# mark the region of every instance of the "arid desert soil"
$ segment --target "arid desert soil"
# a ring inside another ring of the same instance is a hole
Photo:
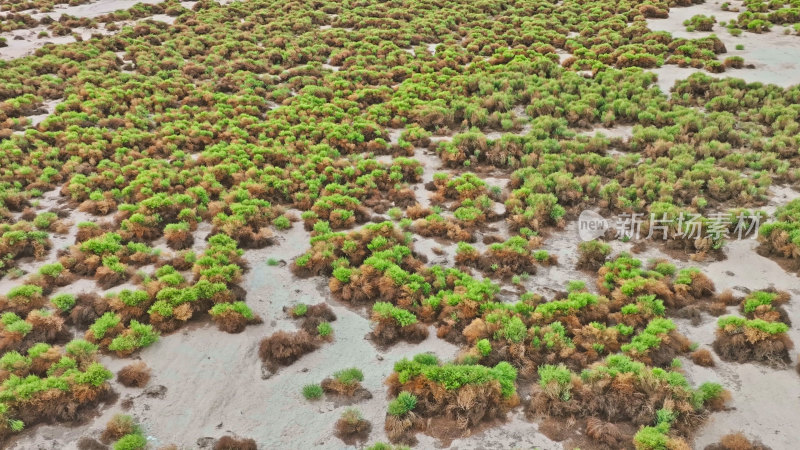
[[[745,60],[745,64],[752,64],[755,68],[745,68],[727,72],[726,76],[741,78],[749,82],[771,83],[785,87],[797,84],[800,79],[800,48],[797,44],[796,36],[783,34],[783,27],[775,26],[771,31],[760,34],[747,33],[737,37],[730,34],[719,22],[735,20],[738,13],[721,10],[721,2],[713,1],[687,7],[672,8],[668,19],[648,19],[648,27],[655,31],[667,31],[677,37],[696,38],[713,34],[720,38],[725,45],[727,53],[720,56],[742,56]],[[658,86],[666,93],[674,82],[702,70],[666,65],[652,71],[658,74],[659,79]],[[699,14],[716,17],[717,21],[712,32],[696,31],[688,32],[683,24],[686,19]],[[745,46],[743,50],[736,50],[737,43]]]
[[[11,449],[74,449],[79,437],[99,434],[109,419],[120,411],[134,416],[143,427],[153,448],[173,443],[182,448],[209,448],[214,439],[229,433],[253,438],[265,449],[301,448],[338,449],[344,446],[331,432],[345,406],[328,401],[307,402],[300,389],[346,367],[359,367],[365,372],[363,385],[373,396],[357,406],[373,424],[370,442],[387,440],[383,428],[387,390],[383,383],[397,360],[417,353],[432,352],[442,360],[452,360],[459,348],[436,337],[434,329],[421,344],[398,343],[384,352],[367,339],[371,325],[366,312],[347,307],[333,299],[324,278],[299,279],[290,272],[289,263],[308,249],[309,233],[298,223],[278,237],[279,243],[262,250],[248,250],[244,257],[251,266],[242,285],[247,291],[247,304],[266,321],[239,334],[225,334],[208,322],[192,324],[146,348],[134,358],[147,362],[153,375],[146,389],[132,389],[111,381],[118,398],[102,406],[96,416],[80,424],[41,425],[30,428],[11,441]],[[729,433],[741,431],[775,449],[794,449],[800,441],[800,419],[797,415],[800,379],[792,369],[776,370],[753,364],[726,363],[715,356],[716,367],[704,368],[688,363],[684,365],[687,377],[694,386],[705,381],[718,381],[734,395],[727,410],[713,414],[694,437],[693,447],[701,449]],[[719,291],[730,288],[739,295],[770,286],[793,294],[786,308],[791,318],[800,318],[800,279],[773,261],[757,254],[755,240],[729,241],[724,260],[713,262],[688,262],[675,259],[653,246],[635,256],[642,259],[665,258],[680,267],[699,266],[712,280]],[[298,325],[287,317],[284,307],[327,302],[336,314],[334,340],[290,366],[270,373],[257,357],[259,339],[279,330],[293,331]],[[768,33],[735,38],[717,26],[730,55],[739,55],[756,68],[736,70],[725,75],[786,86],[800,82],[800,45],[796,36],[783,36],[779,27]],[[522,283],[525,289],[548,296],[561,291],[569,280],[581,280],[592,286],[595,276],[574,269],[578,256],[574,249],[579,238],[574,220],[561,231],[550,234],[542,247],[558,257],[559,265],[544,268]],[[451,442],[451,449],[563,448],[538,432],[537,425],[525,419],[521,408],[514,410],[506,424]],[[669,19],[649,19],[650,28],[693,37],[708,33],[686,32],[682,22],[695,14],[716,15],[718,20],[728,20],[737,14],[720,11],[718,2],[671,10]],[[46,43],[71,43],[73,36],[36,38],[39,28],[7,33],[9,47],[0,49],[0,58],[9,59],[27,55]],[[432,263],[454,265],[455,243],[415,235],[413,246]],[[711,348],[717,319],[704,313],[697,325],[686,319],[676,319],[681,332],[704,348]],[[114,0],[56,9],[50,15],[65,13],[80,17],[92,17],[134,5],[134,0]],[[418,147],[414,157],[425,165],[421,183],[416,185],[417,198],[423,206],[431,205],[423,185],[433,180],[433,173],[443,170],[438,157]],[[669,66],[656,69],[659,87],[666,93],[675,82],[699,70]],[[74,241],[75,227],[69,233],[54,240],[54,247],[46,261],[24,262],[19,267],[33,272],[40,264],[54,261],[56,251]],[[631,135],[631,125],[587,131],[625,140]],[[782,205],[800,194],[788,187],[773,187],[771,193]],[[78,282],[55,292],[92,292],[98,289],[92,282]],[[104,356],[100,361],[115,373],[132,359]],[[486,234],[510,235],[504,222],[480,233],[476,249],[486,249],[480,238]],[[508,178],[495,173],[483,176],[489,184],[507,190]],[[38,211],[57,206],[58,192],[49,192],[41,200]],[[195,235],[195,249],[202,249],[210,227],[202,225]],[[418,448],[434,448],[440,443],[420,434]],[[794,342],[800,342],[800,320],[794,320],[789,333]],[[614,254],[631,250],[634,244],[613,241]],[[50,102],[45,113],[32,116],[35,125],[55,109],[56,102]],[[70,218],[75,224],[91,217],[76,210]],[[14,280],[0,280],[0,291],[6,292]],[[504,292],[516,292],[517,288],[506,282]],[[79,30],[84,37],[103,30]],[[267,265],[267,259],[278,259],[279,265]],[[738,43],[745,44],[745,50],[734,50]],[[152,18],[169,22],[169,16]],[[429,51],[435,51],[435,44],[428,44]],[[773,212],[774,204],[763,209]]]
[[[379,351],[365,337],[371,329],[367,317],[332,300],[326,285],[321,279],[296,279],[284,264],[303,252],[310,236],[297,225],[281,237],[279,244],[263,250],[247,251],[246,258],[252,266],[243,286],[248,290],[248,302],[256,313],[267,319],[263,325],[249,327],[241,334],[220,333],[212,324],[195,324],[163,339],[137,356],[152,368],[153,377],[145,390],[128,388],[113,382],[120,399],[101,409],[98,415],[87,423],[75,425],[39,425],[15,438],[10,448],[74,448],[79,437],[99,433],[114,414],[125,412],[141,421],[153,446],[176,444],[185,448],[198,448],[229,432],[251,437],[265,448],[342,448],[342,443],[330,433],[344,406],[328,401],[306,402],[299,393],[303,385],[321,380],[335,370],[348,367],[361,367],[365,375],[364,385],[373,395],[373,399],[358,404],[367,419],[380,425],[385,409],[383,380],[391,373],[394,361],[410,354],[430,351],[445,360],[455,357],[458,348],[432,336],[420,344],[397,344],[388,351]],[[722,435],[742,430],[775,449],[792,448],[793,443],[800,441],[800,428],[796,427],[796,403],[800,393],[800,380],[793,370],[778,371],[753,364],[726,363],[715,357],[716,368],[704,368],[686,363],[687,378],[694,384],[716,379],[734,394],[730,409],[713,415],[695,436],[695,449],[717,442]],[[300,303],[312,304],[328,301],[337,316],[334,341],[274,374],[267,372],[255,356],[259,339],[277,330],[293,330],[296,326],[286,316],[282,308]],[[710,276],[719,290],[730,288],[742,295],[749,290],[774,287],[799,296],[798,278],[755,252],[755,240],[731,241],[724,261],[696,264]],[[537,425],[525,420],[520,411],[511,415],[508,424],[452,442],[452,448],[532,448],[555,449],[563,447],[537,432]],[[572,224],[549,238],[545,248],[558,256],[560,265],[542,270],[525,284],[527,289],[545,294],[562,289],[568,280],[594,281],[587,274],[573,269],[577,257],[571,244],[577,239],[576,223]],[[705,314],[697,327],[685,320],[677,319],[681,332],[704,348],[710,348],[717,319]],[[131,361],[107,356],[101,362],[115,372]],[[653,247],[636,256],[642,259],[670,257]],[[421,434],[419,448],[432,448],[437,442]],[[800,313],[800,305],[791,301],[786,309],[793,318]],[[614,252],[631,250],[631,244],[614,241]],[[371,433],[372,440],[386,439],[379,425]],[[793,340],[800,342],[800,328],[795,324],[789,333]],[[69,291],[92,290],[92,284],[68,286]],[[428,239],[419,238],[414,247],[425,252]],[[279,260],[278,266],[267,266],[267,257]],[[122,408],[126,399],[133,399],[131,409]],[[791,189],[782,194],[798,196]],[[674,261],[679,268],[687,262]],[[453,259],[443,255],[443,263]]]

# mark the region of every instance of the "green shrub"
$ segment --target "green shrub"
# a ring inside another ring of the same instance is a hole
[[[333,330],[332,326],[327,322],[321,322],[317,327],[317,332],[320,337],[326,337],[332,334]]]
[[[42,288],[38,286],[32,285],[20,285],[14,287],[10,289],[6,296],[10,300],[14,300],[16,301],[23,300],[27,301],[34,297],[42,296]]]
[[[554,394],[563,401],[568,401],[571,397],[570,393],[572,373],[563,364],[558,366],[550,365],[543,365],[538,368],[538,372],[540,379],[539,384],[546,392],[551,389],[555,388]]]
[[[691,285],[693,279],[693,275],[699,273],[699,269],[692,267],[689,268],[681,269],[678,273],[675,279],[674,284]]]
[[[352,383],[363,381],[364,377],[362,371],[357,368],[348,368],[334,373],[333,376],[336,380],[344,384],[354,384]]]
[[[611,254],[611,246],[604,242],[594,239],[589,241],[584,241],[578,244],[578,252],[584,253],[592,255],[596,255],[607,256]]]
[[[98,350],[98,346],[87,341],[82,339],[75,339],[66,344],[65,349],[67,354],[80,359],[85,359],[93,357]]]
[[[515,384],[517,373],[516,369],[507,362],[500,362],[495,367],[491,368],[480,365],[466,365],[446,364],[442,365],[424,364],[414,360],[403,359],[395,364],[394,371],[398,373],[398,378],[401,384],[416,376],[421,375],[434,382],[442,384],[446,389],[451,390],[457,389],[466,384],[483,384],[495,379],[499,382],[503,396],[510,397],[515,393]]]
[[[291,228],[291,221],[285,216],[279,216],[272,221],[273,226],[280,230],[285,230]]]
[[[82,384],[86,384],[98,387],[113,377],[113,374],[99,363],[95,362],[89,365],[85,372],[76,375],[75,381]]]
[[[502,327],[496,333],[496,337],[502,337],[511,342],[518,343],[522,342],[527,337],[527,328],[522,320],[517,315],[510,318],[504,317],[502,320]]]
[[[481,339],[476,342],[476,347],[481,355],[485,357],[486,356],[488,356],[491,352],[492,348],[491,344],[488,339]]]
[[[383,318],[392,318],[400,327],[411,325],[417,322],[417,318],[411,311],[396,307],[390,303],[386,302],[376,302],[373,306],[373,313]]]
[[[145,437],[139,432],[135,433],[128,434],[119,439],[114,445],[114,450],[144,450],[147,446],[147,441]]]
[[[220,303],[216,304],[211,308],[210,313],[213,316],[217,316],[226,312],[231,312],[238,313],[246,319],[251,320],[255,317],[251,309],[246,303],[241,301],[230,303]]]
[[[721,384],[710,382],[704,382],[693,392],[693,401],[695,409],[699,409],[707,403],[723,395],[724,389]]]
[[[126,352],[145,347],[152,344],[158,340],[158,333],[154,331],[152,325],[146,325],[132,319],[128,329],[118,336],[114,338],[108,346],[109,350],[116,351]]]
[[[759,306],[764,305],[771,305],[773,301],[777,298],[777,294],[768,292],[760,291],[756,291],[747,296],[744,302],[744,313],[751,313],[755,311]]]
[[[52,223],[59,219],[56,214],[51,212],[45,212],[38,214],[33,223],[35,227],[41,230],[46,230],[50,227]]]
[[[718,328],[724,328],[731,326],[738,328],[746,327],[755,329],[771,335],[785,333],[789,330],[786,324],[778,322],[768,322],[761,319],[748,320],[740,317],[732,316],[718,318]]]
[[[665,276],[670,276],[674,274],[676,270],[675,265],[665,262],[661,262],[656,265],[654,269],[657,272]]]
[[[395,416],[402,416],[415,408],[417,403],[417,397],[407,392],[403,391],[397,397],[397,398],[391,401],[388,406],[388,413]]]
[[[56,278],[63,272],[64,268],[62,264],[58,263],[54,263],[50,264],[46,264],[40,267],[39,274],[51,277]]]
[[[538,305],[535,310],[536,313],[540,313],[545,317],[551,317],[557,313],[568,314],[598,303],[598,299],[597,295],[586,292],[570,292],[565,300],[552,301]]]
[[[131,307],[135,307],[150,300],[149,296],[147,292],[138,290],[132,291],[127,289],[123,289],[118,295],[119,300],[124,304]]]
[[[72,309],[76,302],[76,298],[74,295],[67,293],[62,293],[54,296],[50,299],[51,303],[61,311],[66,312]]]
[[[12,371],[16,369],[30,366],[31,362],[30,357],[26,357],[22,355],[18,352],[13,350],[5,353],[0,358],[0,366],[3,370]]]
[[[399,445],[397,446],[381,442],[376,443],[364,449],[367,450],[410,450],[410,447]]]
[[[437,356],[431,353],[421,353],[413,356],[413,362],[424,365],[435,366],[439,364],[439,361]]]
[[[651,349],[659,347],[663,336],[676,329],[676,325],[669,319],[661,318],[654,318],[648,324],[646,328],[629,343],[620,347],[623,352],[634,352],[638,354],[642,354],[646,353]]]
[[[664,427],[656,427],[646,426],[641,428],[634,436],[634,441],[637,450],[667,450],[667,446],[669,439],[665,431]]]
[[[110,312],[106,312],[103,316],[99,317],[89,328],[96,340],[97,339],[103,339],[107,331],[115,327],[120,323],[121,319],[119,315]]]
[[[586,287],[586,283],[583,281],[577,280],[573,280],[568,282],[567,287],[567,291],[570,292],[582,291],[587,288]]]
[[[315,400],[321,398],[323,394],[323,388],[318,384],[308,384],[303,387],[302,392],[303,396],[308,400]]]
[[[294,316],[299,317],[305,316],[308,310],[308,306],[306,304],[300,303],[293,308],[292,313]]]
[[[342,283],[349,283],[351,276],[353,270],[345,267],[338,267],[333,270],[332,275],[338,280]]]
[[[17,333],[24,336],[33,330],[33,325],[24,320],[14,313],[10,312],[2,313],[2,317],[1,321],[5,330],[10,333]]]

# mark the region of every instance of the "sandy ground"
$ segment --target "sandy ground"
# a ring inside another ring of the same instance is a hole
[[[731,35],[726,28],[720,26],[719,22],[734,20],[739,13],[723,11],[720,6],[722,2],[714,1],[682,8],[671,8],[667,19],[647,19],[648,27],[655,31],[669,31],[674,37],[699,38],[715,34],[726,45],[727,53],[717,56],[722,60],[729,56],[742,56],[747,64],[753,64],[755,69],[728,69],[725,73],[712,75],[716,77],[730,77],[741,78],[749,82],[770,83],[785,87],[800,83],[800,35],[783,35],[783,27],[777,25],[768,33],[757,34],[746,32],[737,37]],[[659,75],[658,85],[666,94],[677,80],[684,79],[696,72],[708,73],[701,69],[682,68],[672,65],[665,65],[652,71]],[[713,16],[718,20],[711,32],[687,32],[683,22],[695,15]],[[736,50],[737,43],[745,46],[743,50]],[[733,6],[739,4],[733,1]]]
[[[154,447],[173,443],[183,448],[198,448],[223,435],[232,434],[254,438],[264,448],[345,448],[332,434],[333,425],[345,407],[323,400],[312,403],[301,398],[301,388],[306,384],[318,382],[335,371],[349,367],[361,367],[365,374],[364,384],[374,398],[356,405],[374,425],[369,441],[386,440],[382,426],[386,405],[386,390],[382,382],[391,372],[394,361],[422,352],[432,352],[445,361],[454,358],[459,348],[431,336],[420,345],[398,344],[383,353],[365,339],[371,328],[364,311],[354,311],[331,299],[324,279],[296,279],[285,264],[306,250],[309,235],[299,223],[282,235],[276,246],[245,252],[251,267],[242,286],[248,291],[248,304],[266,321],[261,325],[248,327],[242,334],[232,335],[218,331],[212,324],[194,324],[160,340],[137,356],[151,367],[154,375],[146,389],[130,389],[112,382],[121,399],[133,398],[133,408],[124,411],[120,401],[100,409],[95,420],[77,426],[41,425],[23,433],[9,447],[15,449],[41,449],[74,448],[80,436],[98,435],[107,421],[116,413],[130,413],[142,424]],[[730,364],[716,359],[716,368],[703,368],[686,361],[684,367],[692,384],[718,380],[734,394],[730,410],[714,414],[695,436],[694,448],[702,448],[730,432],[742,430],[775,449],[792,448],[792,443],[800,441],[800,428],[794,426],[797,400],[800,396],[800,381],[793,370],[775,370],[752,364]],[[312,304],[327,300],[339,318],[333,323],[335,340],[273,375],[265,371],[256,354],[259,340],[277,330],[295,330],[297,324],[286,316],[282,308],[300,303]],[[755,240],[731,241],[726,247],[727,259],[719,262],[687,264],[675,261],[677,266],[699,265],[714,281],[718,290],[730,288],[740,293],[772,286],[800,296],[797,276],[788,274],[774,262],[755,254]],[[542,269],[525,282],[526,289],[548,295],[562,289],[569,280],[582,280],[593,287],[593,276],[573,269],[576,259],[577,228],[574,222],[547,238],[544,248],[559,257],[559,265]],[[525,421],[520,407],[509,416],[509,423],[451,443],[452,448],[562,448],[538,433],[536,424]],[[717,319],[704,314],[702,323],[696,327],[681,319],[676,320],[682,332],[703,347],[710,348]],[[414,247],[437,263],[452,264],[455,248],[432,239],[417,237]],[[93,281],[83,280],[63,289],[66,293],[97,290]],[[132,360],[105,356],[101,361],[115,372]],[[669,258],[653,245],[638,258]],[[779,188],[776,193],[781,203],[798,195],[795,191]],[[630,251],[632,244],[613,240],[614,253]],[[46,194],[39,208],[55,207],[54,192]],[[421,434],[419,448],[433,448],[438,443]],[[786,306],[791,317],[800,313],[800,307],[794,300]],[[208,226],[198,231],[197,250],[201,250]],[[800,343],[800,327],[793,326],[790,333],[793,340]],[[445,249],[444,256],[435,256],[430,249],[435,246]],[[266,264],[269,257],[280,261],[276,267]],[[433,170],[427,169],[425,179],[432,178]],[[64,239],[73,239],[74,227]]]
[[[707,381],[718,381],[731,391],[732,397],[728,410],[713,414],[699,431],[695,440],[695,448],[702,448],[717,441],[726,434],[741,431],[751,437],[755,437],[774,449],[792,449],[800,439],[800,419],[797,415],[798,400],[800,396],[800,379],[794,369],[776,370],[761,365],[726,363],[715,356],[716,368],[704,368],[687,362],[684,366],[690,382],[697,384]],[[740,297],[750,290],[755,290],[771,287],[789,292],[793,298],[785,307],[789,316],[794,319],[788,335],[796,343],[800,342],[800,328],[796,319],[800,314],[800,305],[797,300],[800,295],[800,284],[797,276],[788,274],[776,263],[755,253],[756,240],[731,241],[726,247],[727,260],[700,265],[708,276],[712,278],[718,291],[731,288]],[[678,320],[680,332],[709,350],[716,328],[716,318],[704,314],[704,322],[696,328]],[[739,315],[732,306],[728,312]]]
[[[310,402],[302,398],[301,387],[319,381],[342,368],[359,367],[365,372],[364,384],[374,398],[356,405],[374,426],[368,442],[386,441],[383,425],[387,402],[384,380],[391,372],[394,361],[423,352],[433,352],[445,361],[454,358],[459,348],[436,338],[434,333],[420,345],[398,344],[382,352],[365,339],[371,327],[364,311],[355,311],[332,300],[324,278],[298,279],[290,274],[288,263],[308,248],[309,234],[297,223],[292,229],[279,234],[279,244],[244,254],[251,267],[242,286],[248,291],[247,303],[266,321],[235,335],[222,333],[212,323],[196,323],[162,339],[133,358],[145,361],[154,373],[147,389],[130,389],[112,381],[120,400],[99,408],[95,419],[80,425],[40,425],[25,431],[9,444],[12,449],[74,449],[80,436],[98,436],[107,421],[117,412],[132,414],[142,425],[154,448],[171,443],[187,449],[203,447],[222,435],[231,434],[254,438],[264,449],[339,449],[345,447],[331,432],[344,407],[325,400]],[[702,448],[728,433],[742,431],[777,450],[794,448],[800,437],[796,411],[800,390],[800,379],[792,369],[775,370],[757,365],[724,363],[715,357],[716,368],[703,368],[686,361],[684,367],[690,382],[719,381],[734,394],[729,410],[713,414],[695,436],[693,448]],[[266,373],[257,355],[258,341],[278,330],[295,330],[297,324],[286,316],[282,308],[300,303],[313,304],[328,301],[337,315],[333,341],[274,374]],[[794,295],[786,308],[791,317],[800,314],[798,277],[754,252],[756,241],[730,241],[726,246],[727,260],[697,264],[674,261],[678,267],[699,266],[713,279],[718,291],[731,287],[738,293],[774,286]],[[800,82],[800,38],[775,32],[734,38],[719,26],[715,28],[731,54],[741,55],[757,69],[729,71],[726,75],[785,85]],[[523,282],[525,289],[550,296],[572,280],[583,280],[592,288],[595,277],[573,269],[577,260],[577,228],[573,221],[564,230],[550,234],[542,247],[558,257],[559,265],[543,269]],[[505,425],[453,442],[450,448],[469,449],[534,448],[557,449],[562,447],[539,434],[537,424],[526,421],[518,407]],[[651,28],[694,37],[704,33],[687,33],[681,22],[695,14],[717,15],[718,20],[729,20],[716,3],[673,9],[669,19],[649,21]],[[453,265],[456,244],[415,236],[414,248],[429,258],[429,264]],[[444,170],[436,154],[417,148],[414,157],[425,165],[421,183],[415,186],[417,198],[424,205],[431,204],[423,184],[433,180],[433,174]],[[705,314],[699,327],[677,318],[681,331],[703,348],[710,348],[717,319]],[[131,6],[136,0],[117,0],[61,9],[49,13],[91,17]],[[45,261],[23,261],[20,267],[34,273],[42,264],[55,261],[55,251],[74,242],[75,224],[66,235],[52,235],[54,246]],[[38,42],[28,39],[35,30],[18,30],[27,40],[8,42],[11,47],[0,49],[0,57],[6,58],[9,51],[27,53],[55,37]],[[666,92],[676,79],[684,78],[695,69],[657,68],[660,88]],[[776,206],[798,196],[797,192],[785,186],[773,187],[773,201],[764,209],[771,214]],[[584,133],[626,138],[632,134],[631,126],[594,129]],[[81,280],[57,291],[74,293],[100,291],[92,280]],[[44,211],[59,204],[58,193],[46,193],[37,209]],[[106,356],[101,361],[114,372],[133,361]],[[480,175],[490,184],[507,191],[508,177]],[[211,225],[201,224],[194,250],[202,250]],[[636,257],[642,258],[670,258],[653,246]],[[432,439],[420,434],[418,448],[433,448],[439,445]],[[614,253],[631,250],[632,244],[614,241]],[[17,284],[18,280],[0,279],[0,293]],[[796,319],[789,336],[800,343],[800,325]],[[499,235],[509,235],[503,221],[491,224]],[[71,219],[75,223],[92,218],[76,211]],[[131,410],[123,410],[122,399],[134,398]],[[390,130],[390,142],[396,142],[402,130]],[[281,262],[277,267],[266,264],[271,257]],[[35,124],[46,118],[46,114],[31,117]],[[744,43],[745,51],[734,51],[735,44]],[[433,141],[450,140],[452,136],[436,136]],[[517,289],[504,282],[506,293]],[[58,101],[46,104],[49,113]],[[435,52],[435,44],[428,44],[428,51]],[[504,133],[493,133],[490,138],[497,139]],[[440,248],[444,254],[436,255],[433,248]],[[475,248],[486,248],[479,240]]]
[[[343,444],[332,435],[333,425],[345,407],[326,401],[309,402],[302,398],[301,389],[305,384],[316,383],[338,370],[350,367],[361,367],[365,374],[364,386],[373,394],[373,398],[357,405],[367,419],[374,422],[370,442],[386,439],[382,427],[386,404],[386,391],[383,381],[392,371],[394,361],[423,352],[432,352],[444,360],[450,360],[456,356],[459,348],[435,337],[434,329],[426,341],[416,345],[399,343],[385,352],[378,351],[365,337],[370,331],[370,323],[365,316],[328,299],[338,317],[333,323],[335,340],[271,376],[264,371],[257,355],[257,346],[260,339],[278,330],[295,330],[297,325],[283,313],[283,307],[301,303],[314,304],[329,298],[327,284],[321,279],[298,280],[291,275],[287,266],[270,266],[265,263],[269,257],[287,262],[305,251],[309,236],[298,223],[281,238],[281,244],[266,249],[247,252],[246,256],[252,267],[243,284],[248,292],[248,303],[255,312],[266,319],[263,325],[249,327],[241,334],[233,335],[220,332],[211,324],[191,326],[162,339],[138,355],[153,369],[153,377],[145,390],[130,389],[113,382],[122,399],[135,396],[133,409],[123,412],[119,402],[102,410],[97,418],[90,423],[72,427],[60,425],[39,426],[25,433],[10,446],[15,449],[46,448],[76,448],[75,443],[81,436],[97,434],[114,414],[124,412],[132,415],[142,423],[153,446],[177,444],[184,448],[196,448],[204,437],[217,438],[229,432],[253,438],[264,448],[344,448]],[[546,438],[531,433],[535,426],[516,416],[507,427],[490,431],[490,442],[519,442],[554,448]],[[483,448],[484,437],[477,435],[471,438],[459,440],[458,448]],[[114,372],[131,361],[105,356],[102,362]],[[430,448],[435,444],[431,438],[420,436],[420,448]]]
[[[30,55],[37,49],[48,43],[60,45],[75,42],[75,38],[71,34],[66,36],[58,36],[38,37],[40,32],[47,31],[47,27],[43,25],[32,28],[14,30],[6,33],[0,33],[0,37],[6,37],[7,47],[0,48],[0,59],[13,59]],[[138,3],[151,4],[161,3],[162,0],[101,0],[95,2],[73,6],[69,6],[61,4],[55,6],[52,11],[40,13],[31,13],[32,17],[39,20],[47,15],[56,20],[64,14],[80,18],[93,18],[119,10],[126,10]],[[90,28],[76,27],[72,31],[80,36],[84,40],[88,40],[94,34],[108,35],[113,33],[105,29],[104,24],[99,24],[97,28]],[[176,18],[163,14],[157,14],[148,18],[172,24]],[[120,27],[132,24],[137,21],[123,21],[118,23]],[[196,2],[182,2],[183,6],[190,9]]]
[[[156,4],[161,3],[161,0],[104,0],[73,6],[60,4],[54,7],[52,11],[39,13],[30,14],[37,20],[47,16],[57,20],[63,13],[71,16],[93,18],[119,10],[125,10],[129,9],[138,3],[147,4]]]

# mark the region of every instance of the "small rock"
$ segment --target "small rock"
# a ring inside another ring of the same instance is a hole
[[[736,286],[732,289],[745,293],[746,294],[750,294],[751,292],[752,291],[748,288],[743,286]]]
[[[262,366],[262,370],[261,368],[262,373],[261,378],[264,380],[271,378],[274,373],[267,368],[266,366]]]
[[[199,448],[210,448],[216,442],[215,438],[211,437],[202,437],[204,438],[199,438],[196,442]]]
[[[378,361],[383,361],[384,359],[382,355],[378,354],[376,357]]]
[[[308,368],[304,368],[300,371],[303,373],[309,372],[308,371],[309,369]]]
[[[736,274],[731,271],[727,271],[724,273],[728,276],[736,276],[734,275]]]
[[[156,398],[163,399],[166,394],[167,390],[166,386],[160,385],[157,385],[146,388],[143,392],[144,395],[151,398]]]

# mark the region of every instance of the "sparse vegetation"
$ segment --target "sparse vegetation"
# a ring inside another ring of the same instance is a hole
[[[311,384],[303,386],[302,391],[303,396],[308,400],[315,400],[321,398],[323,394],[323,390],[321,386],[317,384]]]
[[[775,193],[800,181],[797,89],[709,74],[738,74],[757,63],[757,50],[728,56],[732,37],[779,28],[800,34],[798,4],[781,0],[720,5],[727,20],[696,14],[683,23],[691,39],[653,30],[648,19],[663,19],[693,2],[459,2],[303,1],[192,2],[164,1],[82,18],[56,12],[87,0],[9,0],[0,7],[0,33],[23,31],[39,49],[0,63],[0,277],[7,287],[0,298],[0,442],[41,422],[75,422],[106,398],[112,374],[96,361],[98,350],[110,358],[126,358],[147,347],[141,358],[163,358],[159,341],[179,331],[194,333],[209,321],[236,337],[214,334],[225,343],[269,329],[257,348],[266,384],[274,372],[322,346],[362,353],[350,342],[352,329],[336,325],[332,306],[367,313],[372,326],[364,344],[395,348],[442,339],[461,349],[453,362],[442,363],[432,353],[392,362],[385,429],[392,443],[413,444],[417,431],[448,441],[498,423],[520,402],[515,392],[522,382],[534,386],[526,410],[542,427],[573,419],[587,446],[648,449],[681,448],[703,419],[726,400],[720,385],[688,386],[679,363],[714,367],[710,351],[693,347],[678,331],[676,316],[697,322],[738,309],[742,317],[720,317],[713,349],[722,360],[785,367],[790,361],[788,293],[752,285],[744,298],[717,291],[709,275],[685,261],[730,258],[727,243],[758,227],[759,252],[793,271],[800,270],[800,200],[783,201]],[[563,238],[584,209],[641,219],[642,236],[608,233],[565,250]],[[354,403],[367,397],[362,370],[329,368],[320,384],[302,387],[305,399],[337,394],[336,401]],[[103,444],[126,450],[147,447],[145,435],[130,417],[118,416]],[[348,445],[364,446],[371,426],[356,409],[347,409],[332,431]],[[116,374],[121,385],[140,388],[157,378],[143,362],[132,362]],[[319,304],[305,304],[308,287],[292,285],[305,276],[328,282]],[[689,68],[699,71],[665,90],[656,69]],[[213,443],[215,449],[256,448],[256,440],[225,436]],[[631,256],[655,246],[670,257],[645,262]],[[730,437],[719,445],[745,448],[747,438]],[[0,37],[13,56],[22,43]],[[774,221],[757,208],[776,205]],[[556,286],[563,273],[575,281]]]

